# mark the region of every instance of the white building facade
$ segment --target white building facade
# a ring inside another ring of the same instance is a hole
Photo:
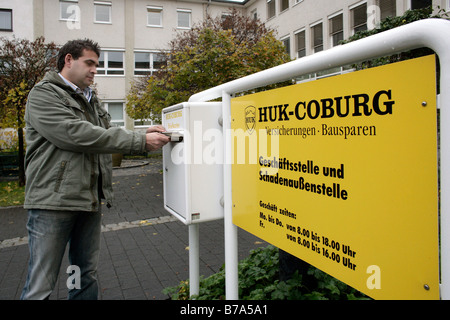
[[[193,24],[202,20],[208,15],[214,17],[224,15],[233,7],[264,22],[268,28],[276,29],[278,38],[282,41],[293,59],[331,48],[358,31],[373,28],[385,16],[400,16],[407,10],[432,5],[436,12],[440,9],[450,11],[450,0],[322,0],[187,0],[183,1],[169,0],[0,0],[0,37],[34,39],[43,35],[48,42],[52,41],[61,46],[68,40],[80,38],[89,38],[99,43],[101,49],[100,66],[95,80],[99,95],[115,122],[128,128],[138,128],[142,122],[130,119],[125,112],[125,103],[126,95],[134,78],[159,69],[161,65],[160,52],[168,48],[168,43],[179,32],[190,29]],[[144,122],[146,126],[152,122]]]

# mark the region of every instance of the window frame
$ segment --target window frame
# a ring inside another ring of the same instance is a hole
[[[135,119],[133,120],[134,128],[136,129],[140,129],[147,128],[156,124],[154,120],[150,119]],[[144,122],[144,124],[143,124],[139,122]]]
[[[125,75],[125,50],[109,49],[102,49],[100,54],[99,61],[100,62],[101,55],[103,54],[103,59],[104,67],[97,67],[97,74],[96,76],[104,77],[108,76],[113,77],[124,77]],[[109,52],[118,52],[122,53],[122,68],[119,68],[109,67]],[[121,72],[120,74],[108,73],[110,72]],[[105,73],[100,73],[103,72]]]
[[[192,25],[192,10],[190,9],[177,9],[177,29],[182,29],[187,30],[191,29]],[[190,26],[180,26],[180,14],[188,14],[189,22],[188,20],[188,25]]]
[[[257,19],[258,21],[258,17],[257,8],[256,8],[252,10],[250,15],[252,18],[252,19],[256,21]]]
[[[294,33],[295,41],[296,58],[301,58],[306,56],[306,30],[307,29],[303,28]],[[299,34],[300,34],[303,33],[303,45],[301,48],[299,45]],[[301,50],[304,54],[302,55],[298,54]]]
[[[267,19],[268,20],[273,18],[276,17],[276,1],[274,0],[266,0]],[[273,13],[272,15],[270,14]]]
[[[331,46],[333,47],[339,45],[339,44],[340,43],[338,42],[344,40],[344,15],[342,11],[339,12],[328,17],[329,33],[329,37]],[[332,21],[340,16],[341,18],[341,29],[337,31],[335,30],[334,30]],[[340,40],[338,41],[337,40],[338,43],[334,43],[335,37],[335,36],[340,34],[342,35]]]
[[[59,0],[59,20],[61,21],[78,22],[80,21],[80,17],[79,15],[80,11],[79,10],[75,12],[75,18],[73,19],[69,18],[73,15],[73,13],[66,18],[62,16],[63,11],[62,8],[63,3],[69,4],[67,3],[73,3],[70,5],[77,5],[78,9],[79,7],[78,5],[79,1],[77,0]],[[65,14],[68,14],[66,11]]]
[[[390,13],[392,12],[387,12],[387,7],[383,5],[382,4],[381,0],[380,0],[379,4],[380,8],[380,20],[382,20],[386,18],[387,17],[393,17],[397,16],[397,14],[396,1],[394,0],[394,4],[393,5],[391,4],[392,9],[393,7],[393,14]]]
[[[9,11],[10,15],[10,27],[9,29],[5,28],[0,28],[0,31],[5,32],[13,32],[13,10],[8,8],[0,8],[0,12],[4,12],[8,13]]]
[[[311,46],[312,52],[313,54],[325,50],[324,43],[324,39],[325,41],[323,34],[324,30],[323,25],[323,21],[319,21],[315,23],[311,25],[310,24],[311,36]],[[315,28],[319,26],[320,24],[321,28],[321,44],[316,44],[315,41]],[[320,50],[317,49],[321,48],[320,49]]]
[[[289,9],[290,7],[289,0],[280,0],[280,5],[279,3],[280,9],[280,13],[281,13]]]
[[[111,116],[111,123],[117,125],[121,127],[125,127],[125,116],[126,118],[125,109],[125,101],[121,100],[120,101],[114,100],[106,100],[101,102],[103,106]],[[109,104],[121,104],[122,106],[122,119],[118,120],[114,120],[111,115],[109,107],[110,107]]]
[[[161,52],[152,50],[135,50],[134,53],[134,70],[133,72],[134,76],[140,76],[153,75],[153,73],[158,71],[161,69],[159,68],[155,68],[154,66],[155,60],[155,56],[162,54]],[[136,68],[136,53],[148,53],[149,55],[149,68]]]
[[[419,9],[427,7],[428,6],[415,6],[415,8],[412,7],[414,7],[413,4],[413,0],[410,0],[410,9],[414,10],[415,9]],[[431,1],[431,5],[433,5],[433,1],[431,0],[429,1]]]
[[[149,27],[163,27],[163,7],[153,6],[147,6],[147,21],[146,26]],[[159,24],[150,24],[149,21],[149,15],[150,11],[159,13]]]
[[[353,35],[360,31],[364,30],[368,30],[367,17],[367,1],[362,1],[358,3],[357,3],[349,8],[350,10],[350,17],[351,21],[350,25],[351,29]],[[365,22],[357,25],[355,23],[355,10],[361,8],[359,7],[365,6],[365,10],[364,11],[366,15]],[[366,29],[361,29],[364,25]]]
[[[280,40],[283,44],[285,48],[286,52],[290,57],[291,53],[291,39],[290,35],[283,36],[285,37],[280,38]]]
[[[108,1],[94,1],[94,23],[103,24],[112,24],[112,2]],[[106,7],[108,7],[109,10],[108,11],[109,21],[101,21],[97,20],[97,9],[99,6]]]

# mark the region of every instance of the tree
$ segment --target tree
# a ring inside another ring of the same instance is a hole
[[[25,39],[14,39],[0,38],[0,124],[2,128],[13,128],[17,130],[18,141],[19,183],[22,187],[25,183],[24,160],[24,141],[23,130],[25,125],[24,121],[25,107],[28,94],[35,84],[41,80],[46,72],[56,67],[56,60],[57,46],[53,43],[46,44],[44,38],[40,37],[34,41],[30,41]]]
[[[289,61],[290,59],[283,44],[276,39],[274,31],[268,29],[259,21],[244,15],[234,9],[224,18],[219,17],[215,18],[208,17],[188,31],[179,34],[169,44],[170,50],[165,54],[166,64],[161,70],[152,76],[137,79],[132,83],[132,87],[127,96],[126,110],[129,116],[134,119],[157,118],[164,107],[185,101],[193,94],[218,85]]]

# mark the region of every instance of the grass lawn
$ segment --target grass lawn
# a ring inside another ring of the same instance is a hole
[[[18,181],[0,181],[0,207],[13,206],[23,205],[24,201],[24,193],[25,187],[19,187]]]

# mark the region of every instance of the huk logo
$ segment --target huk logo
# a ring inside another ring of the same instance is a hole
[[[253,106],[249,106],[245,108],[245,126],[249,134],[251,134],[254,132],[256,124],[255,120],[256,114],[256,108]]]

